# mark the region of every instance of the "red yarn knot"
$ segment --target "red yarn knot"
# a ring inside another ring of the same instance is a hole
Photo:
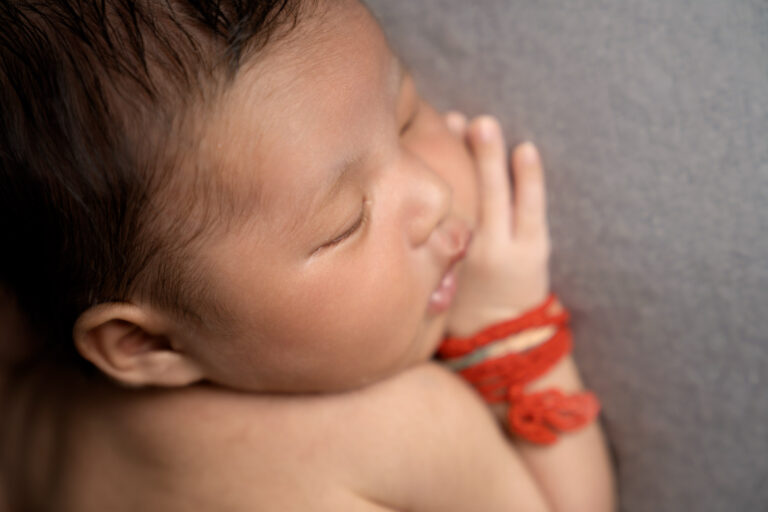
[[[552,444],[557,441],[559,432],[566,432],[578,430],[595,419],[600,411],[600,403],[594,394],[590,392],[583,392],[567,395],[558,390],[554,389],[529,394],[525,394],[522,385],[510,387],[509,396],[510,408],[508,414],[510,432],[530,442],[541,444]]]

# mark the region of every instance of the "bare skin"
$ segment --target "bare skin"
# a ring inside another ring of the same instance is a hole
[[[154,510],[372,511],[381,510],[457,511],[475,510],[526,511],[547,510],[545,502],[519,456],[509,445],[486,407],[456,377],[435,365],[426,362],[381,383],[354,392],[317,396],[268,397],[234,393],[210,387],[196,387],[174,392],[120,392],[110,385],[92,394],[91,399],[77,406],[66,429],[71,434],[64,481],[60,482],[61,493],[54,498],[58,511],[109,511]]]
[[[432,362],[423,362],[367,387],[339,393],[273,395],[242,392],[206,385],[160,390],[125,390],[105,380],[91,383],[76,382],[65,396],[76,397],[69,403],[56,405],[67,412],[59,424],[51,423],[52,414],[43,415],[32,429],[39,462],[50,460],[54,451],[44,452],[52,433],[64,434],[59,478],[40,474],[46,463],[31,464],[28,477],[37,488],[52,489],[50,500],[62,512],[154,510],[375,511],[395,510],[432,511],[605,511],[613,509],[610,472],[602,436],[597,423],[565,437],[554,447],[538,447],[508,439],[503,429],[503,409],[492,411],[458,377]],[[531,386],[530,390],[556,386],[568,392],[583,388],[570,357]],[[47,429],[47,425],[57,425],[56,432]]]
[[[598,424],[566,436],[553,448],[534,447],[509,440],[492,412],[464,382],[429,359],[445,332],[463,335],[536,304],[549,292],[548,242],[542,166],[530,144],[516,148],[512,160],[515,196],[510,198],[510,161],[497,121],[487,115],[470,122],[457,113],[443,118],[416,94],[412,80],[406,76],[397,93],[393,59],[375,22],[356,1],[333,2],[333,31],[323,26],[306,37],[317,37],[296,52],[302,72],[275,67],[273,105],[244,101],[260,83],[240,82],[210,125],[221,128],[203,141],[212,159],[220,147],[231,159],[229,182],[236,191],[251,191],[255,142],[264,140],[253,128],[253,119],[272,119],[300,104],[294,118],[305,130],[274,122],[269,131],[271,154],[263,153],[266,205],[283,205],[284,223],[268,224],[269,215],[253,215],[239,233],[233,229],[203,252],[233,316],[233,336],[221,339],[175,324],[140,302],[103,305],[83,313],[75,328],[76,345],[100,370],[125,386],[149,386],[130,390],[106,380],[78,382],[46,410],[65,413],[56,424],[42,416],[37,440],[60,434],[58,458],[41,442],[41,462],[55,457],[63,464],[56,474],[45,474],[43,462],[30,464],[26,478],[51,491],[47,507],[60,511],[385,511],[607,511],[613,508],[612,477]],[[345,175],[330,203],[308,224],[284,236],[292,217],[304,218],[311,201],[295,202],[325,184],[341,153],[351,162],[364,144],[363,170]],[[459,270],[458,292],[449,311],[435,307],[432,298],[453,256],[455,233],[473,230],[473,242]],[[582,387],[572,360],[567,359],[531,387],[556,386],[570,392]],[[291,94],[279,103],[287,76]],[[358,223],[361,203],[367,212],[366,223]],[[389,275],[370,272],[383,266]],[[347,233],[342,243],[327,245]]]

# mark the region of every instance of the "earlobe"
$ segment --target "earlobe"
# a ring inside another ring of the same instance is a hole
[[[82,313],[74,327],[73,336],[78,352],[112,379],[129,386],[184,386],[200,380],[204,377],[203,369],[193,358],[181,350],[183,344],[175,338],[172,323],[166,316],[146,307],[125,303],[109,303],[95,306]]]

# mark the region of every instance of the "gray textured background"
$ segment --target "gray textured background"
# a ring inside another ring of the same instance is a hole
[[[394,45],[413,68],[422,92],[441,108],[455,107],[473,115],[490,111],[500,117],[513,143],[529,137],[540,145],[548,172],[551,223],[554,242],[553,283],[574,314],[578,360],[589,385],[603,397],[605,426],[617,460],[623,512],[706,511],[768,511],[768,157],[768,0],[475,0],[369,0]]]

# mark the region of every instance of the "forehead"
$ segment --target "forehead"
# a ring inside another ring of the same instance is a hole
[[[233,201],[243,206],[242,211],[248,215],[256,208],[262,213],[281,210],[280,198],[291,200],[282,192],[306,189],[307,183],[325,171],[339,167],[356,157],[355,150],[374,138],[375,117],[390,100],[389,95],[398,79],[396,71],[398,65],[379,26],[364,6],[356,1],[327,2],[310,17],[302,20],[289,35],[272,46],[239,76],[218,105],[209,123],[202,148],[209,160],[215,161],[219,176]]]

